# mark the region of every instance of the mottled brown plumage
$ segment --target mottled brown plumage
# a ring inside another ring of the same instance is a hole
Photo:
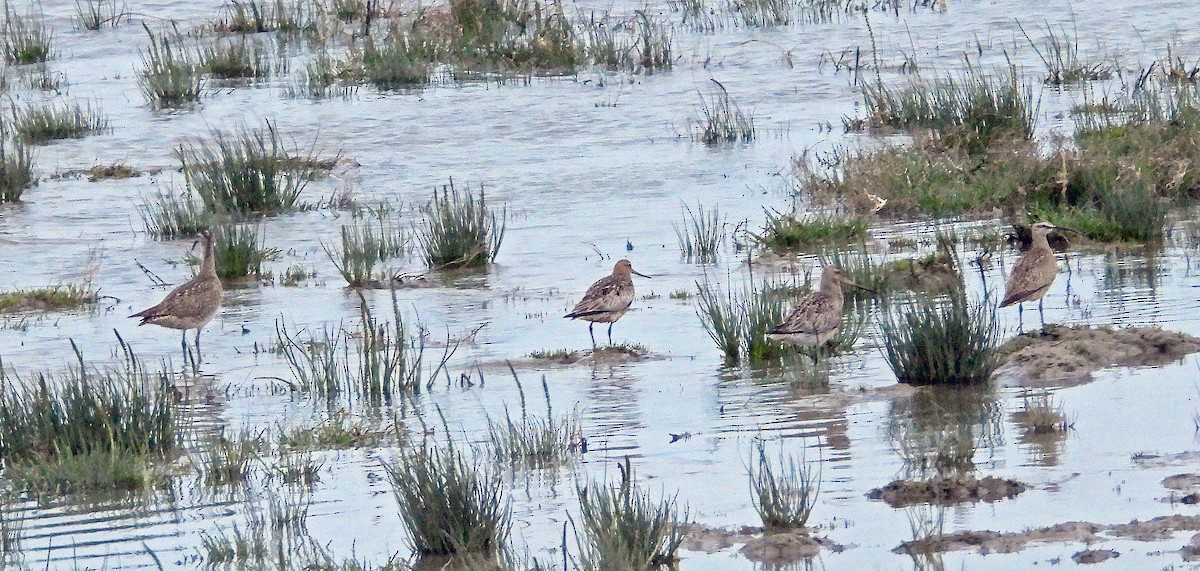
[[[783,321],[768,330],[767,337],[772,340],[798,347],[809,346],[821,346],[838,335],[843,319],[844,296],[841,284],[857,285],[845,278],[843,271],[835,266],[829,266],[824,269],[818,290],[805,296],[798,301]]]
[[[1019,259],[1009,276],[1006,286],[1006,291],[999,307],[1004,307],[1038,299],[1040,312],[1044,327],[1044,315],[1042,311],[1042,298],[1050,288],[1058,273],[1057,259],[1047,240],[1047,234],[1058,227],[1047,222],[1041,221],[1032,225],[1031,230],[1032,238],[1031,245]],[[1020,314],[1023,318],[1023,307],[1019,307]]]
[[[563,317],[589,321],[589,332],[594,346],[593,324],[598,322],[609,324],[609,343],[612,343],[611,333],[612,325],[627,312],[635,296],[635,291],[631,276],[635,274],[642,277],[650,277],[633,270],[629,260],[623,259],[617,262],[611,274],[599,280],[589,287],[581,301],[577,303],[573,310]]]
[[[172,290],[159,304],[129,316],[142,318],[139,325],[152,324],[183,331],[184,339],[183,344],[186,352],[186,329],[196,329],[196,346],[199,353],[199,343],[200,331],[212,318],[220,306],[222,287],[216,272],[216,264],[212,233],[203,229],[201,236],[204,246],[203,260],[199,271],[193,278]]]

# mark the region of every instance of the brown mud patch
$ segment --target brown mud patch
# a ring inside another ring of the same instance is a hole
[[[1138,541],[1163,541],[1182,531],[1200,531],[1200,516],[1168,515],[1141,522],[1137,520],[1122,524],[1100,524],[1084,522],[1068,522],[1047,527],[1019,532],[967,531],[936,535],[903,543],[893,551],[915,555],[923,555],[953,551],[974,549],[981,553],[1012,553],[1017,552],[1032,544],[1057,543],[1085,543],[1090,545],[1112,539],[1122,539]],[[1194,536],[1190,544],[1181,550],[1186,559],[1189,548],[1196,551],[1198,540]]]
[[[1072,560],[1078,564],[1092,564],[1104,562],[1110,559],[1119,557],[1120,553],[1114,550],[1108,549],[1102,549],[1096,550],[1088,549],[1076,553],[1072,556]]]
[[[715,553],[739,545],[743,545],[739,551],[743,556],[752,561],[773,566],[784,565],[817,557],[822,551],[841,552],[844,547],[827,539],[811,535],[809,529],[779,530],[767,531],[760,527],[745,527],[730,530],[706,526],[701,524],[690,524],[686,529],[686,535],[683,545],[684,549],[707,553]]]
[[[926,481],[898,480],[894,481],[881,488],[872,489],[866,496],[871,499],[882,500],[892,507],[897,508],[920,504],[951,505],[969,502],[993,502],[1014,497],[1027,490],[1027,486],[1019,481],[988,476],[980,479],[971,474],[961,476],[939,476]]]
[[[1119,329],[1103,327],[1048,325],[1044,330],[1023,334],[1005,342],[999,349],[1005,361],[998,373],[1014,378],[1021,386],[1038,386],[1066,381],[1089,381],[1092,373],[1103,368],[1117,366],[1156,366],[1176,361],[1189,354],[1200,350],[1200,339],[1186,334],[1150,327],[1138,327]]]

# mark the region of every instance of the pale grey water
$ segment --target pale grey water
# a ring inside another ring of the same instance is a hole
[[[104,257],[95,285],[115,299],[97,311],[29,317],[26,328],[0,328],[0,356],[18,372],[60,367],[70,359],[69,337],[94,359],[106,359],[115,343],[114,328],[148,361],[178,354],[175,332],[138,326],[124,317],[161,297],[135,264],[136,259],[170,281],[182,281],[188,270],[175,265],[191,242],[149,240],[136,211],[141,196],[182,184],[171,149],[188,136],[270,120],[298,142],[354,159],[360,166],[309,186],[309,200],[324,198],[347,179],[361,201],[425,202],[436,184],[485,185],[490,202],[506,204],[512,217],[497,264],[477,287],[401,291],[402,308],[438,337],[483,328],[454,358],[452,375],[485,367],[486,387],[437,387],[420,400],[425,411],[440,407],[453,427],[475,441],[483,437],[485,415],[515,401],[516,391],[501,364],[539,349],[588,347],[585,326],[558,317],[621,256],[655,279],[637,282],[644,299],[614,328],[615,339],[646,344],[654,358],[631,364],[537,368],[526,361],[519,372],[531,397],[544,373],[557,411],[579,410],[592,451],[551,479],[513,482],[514,543],[543,556],[558,545],[566,512],[575,510],[575,479],[614,477],[618,460],[629,454],[645,487],[676,494],[699,523],[729,527],[755,524],[744,468],[753,438],[761,436],[822,460],[822,493],[813,517],[818,533],[848,547],[817,562],[827,569],[909,569],[914,563],[890,550],[911,537],[908,514],[863,496],[896,476],[902,466],[885,433],[894,405],[885,399],[805,397],[743,370],[727,371],[695,314],[694,303],[666,297],[705,277],[740,286],[748,274],[731,247],[710,267],[681,262],[671,224],[682,221],[681,204],[719,205],[731,222],[762,223],[762,208],[789,208],[786,185],[792,157],[805,150],[874,143],[874,136],[841,134],[839,120],[856,111],[858,96],[847,74],[817,68],[823,52],[871,44],[862,18],[767,29],[733,27],[707,34],[675,29],[676,69],[648,76],[581,74],[520,84],[476,83],[385,95],[363,87],[354,98],[313,101],[285,98],[286,77],[255,87],[210,89],[198,109],[161,114],[148,110],[134,80],[146,36],[137,21],[98,32],[74,30],[69,2],[43,3],[60,54],[49,66],[67,79],[66,97],[94,101],[110,116],[112,132],[37,148],[41,175],[116,161],[164,171],[158,175],[119,181],[45,180],[18,205],[0,207],[0,290],[74,281],[93,247]],[[1039,462],[1006,414],[1021,407],[1015,389],[998,389],[1002,430],[977,457],[981,473],[1017,478],[1033,488],[1014,500],[947,509],[947,529],[1017,530],[1074,520],[1114,523],[1195,509],[1163,502],[1162,478],[1187,467],[1143,468],[1130,461],[1137,452],[1177,453],[1194,449],[1198,363],[1190,358],[1169,367],[1101,372],[1093,383],[1054,390],[1075,423],[1055,463]],[[266,242],[286,253],[269,267],[277,273],[296,263],[316,269],[320,277],[298,288],[250,287],[227,292],[221,314],[206,330],[204,371],[223,398],[195,414],[202,425],[268,426],[310,418],[315,405],[265,390],[287,370],[275,354],[254,354],[253,345],[272,342],[276,318],[301,327],[357,320],[357,296],[346,290],[319,245],[335,238],[350,216],[323,209],[264,220]],[[951,2],[944,13],[927,9],[869,16],[888,80],[896,80],[901,51],[915,47],[924,70],[955,69],[981,44],[983,65],[1002,65],[1006,53],[1034,78],[1042,67],[1015,24],[1077,27],[1084,52],[1119,56],[1126,67],[1147,63],[1173,41],[1200,54],[1192,3]],[[237,500],[205,497],[187,476],[175,483],[174,502],[24,505],[23,547],[29,567],[150,567],[142,542],[169,566],[194,567],[201,534],[243,520]],[[1191,246],[1182,242],[1145,261],[1140,253],[1071,253],[1046,301],[1048,321],[1157,325],[1200,334]],[[307,526],[335,555],[379,560],[409,551],[381,463],[395,450],[318,452],[325,464]],[[740,105],[753,110],[760,137],[750,144],[710,148],[685,137],[712,77],[722,82]],[[834,394],[895,384],[868,331],[856,351],[835,361]],[[949,553],[945,568],[1012,569],[1069,560],[1083,545],[1046,545],[1011,554]],[[1135,569],[1185,565],[1175,552],[1190,539],[1183,534],[1161,542],[1104,542],[1123,554],[1107,568]],[[221,2],[130,2],[129,11],[178,19],[185,28],[217,15]],[[1065,111],[1082,93],[1042,89],[1038,136],[1072,128]],[[758,567],[729,550],[714,554],[684,552],[683,570],[753,569]],[[880,229],[877,236],[931,232],[923,222]],[[1014,252],[988,270],[988,285],[1001,284]],[[13,90],[14,103],[42,100],[43,93]],[[375,290],[367,297],[383,308],[389,294]],[[641,4],[618,3],[612,9],[625,14]],[[670,433],[694,435],[672,445]],[[1015,330],[1015,311],[1001,317]],[[665,5],[650,10],[673,20]]]

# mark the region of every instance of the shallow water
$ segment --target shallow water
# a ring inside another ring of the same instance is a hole
[[[718,205],[731,223],[761,224],[763,208],[790,208],[787,177],[793,157],[807,149],[875,143],[877,138],[821,128],[856,112],[858,97],[847,73],[819,66],[823,53],[871,45],[863,18],[768,29],[732,27],[708,34],[675,29],[676,69],[646,76],[596,74],[507,84],[477,83],[386,95],[364,87],[352,99],[286,99],[287,76],[252,87],[210,87],[200,107],[166,114],[149,110],[134,82],[146,36],[137,21],[97,32],[72,29],[73,5],[44,3],[60,54],[49,67],[67,79],[67,98],[91,100],[109,114],[112,132],[37,148],[37,169],[43,175],[122,161],[158,175],[92,183],[80,178],[45,179],[16,206],[0,206],[0,290],[77,281],[93,248],[103,260],[94,282],[109,299],[96,311],[1,318],[0,351],[6,365],[20,372],[65,366],[71,359],[69,337],[94,361],[110,357],[115,329],[146,359],[178,358],[179,338],[173,331],[138,326],[124,317],[162,297],[135,262],[176,283],[189,275],[179,262],[191,243],[149,240],[136,210],[142,196],[183,184],[172,150],[189,136],[269,120],[300,143],[359,163],[310,185],[305,196],[314,202],[351,183],[358,201],[421,204],[445,181],[487,189],[489,201],[507,206],[511,218],[496,266],[481,278],[453,287],[403,290],[401,308],[438,338],[481,331],[455,354],[449,371],[487,379],[470,387],[441,384],[417,401],[426,413],[439,408],[460,436],[479,443],[485,436],[486,420],[518,397],[503,362],[513,360],[531,397],[545,374],[556,411],[579,410],[590,449],[578,463],[555,473],[513,478],[514,543],[553,560],[567,512],[576,512],[575,481],[616,478],[618,461],[630,456],[643,486],[678,496],[696,522],[723,528],[757,524],[744,471],[754,438],[821,461],[822,491],[812,520],[819,534],[847,547],[815,563],[830,569],[908,569],[916,563],[891,551],[911,536],[910,512],[864,498],[904,469],[886,428],[921,406],[874,390],[895,385],[870,326],[854,352],[834,360],[829,397],[793,391],[773,373],[726,369],[696,317],[694,303],[667,297],[707,278],[738,287],[749,275],[729,244],[716,265],[681,262],[671,225],[683,221],[682,204]],[[975,460],[980,472],[1030,483],[1031,490],[1012,500],[945,509],[946,530],[1018,530],[1074,520],[1113,523],[1196,510],[1160,500],[1170,494],[1159,482],[1188,466],[1145,467],[1132,461],[1133,454],[1194,451],[1198,361],[1192,357],[1163,368],[1105,370],[1093,382],[1053,390],[1075,425],[1051,450],[1024,442],[1010,415],[1022,405],[1018,388],[998,388],[981,398],[995,403]],[[254,286],[227,291],[221,313],[205,331],[203,372],[217,399],[192,409],[197,429],[299,423],[323,407],[270,389],[288,372],[280,357],[253,349],[273,342],[277,318],[297,328],[358,321],[357,296],[347,291],[319,245],[334,239],[350,215],[325,209],[264,219],[266,243],[285,251],[272,272],[298,263],[319,273],[300,287]],[[1078,28],[1084,50],[1117,55],[1129,68],[1149,62],[1173,40],[1186,48],[1200,40],[1191,2],[1091,4],[1079,12],[1066,2],[950,1],[948,7],[869,16],[888,81],[914,46],[923,69],[961,69],[964,50],[986,65],[1002,65],[1006,54],[1035,78],[1042,66],[1017,28],[1014,13],[1031,33],[1042,22]],[[153,567],[149,549],[166,565],[195,566],[202,534],[244,520],[244,505],[233,492],[220,498],[185,476],[150,500],[29,502],[11,507],[23,515],[22,550],[29,567]],[[1194,249],[1182,240],[1161,252],[1070,252],[1046,301],[1046,321],[1145,325],[1200,334]],[[409,550],[381,462],[397,452],[385,448],[316,453],[326,466],[313,493],[308,529],[335,554],[379,561]],[[532,350],[589,347],[585,325],[558,317],[621,256],[654,279],[639,281],[636,307],[614,327],[614,340],[644,344],[651,357],[634,363],[552,366],[526,359]],[[751,144],[709,148],[686,137],[711,77],[721,81],[740,105],[753,110],[759,137]],[[1010,554],[946,553],[945,568],[1010,569],[1067,560],[1084,545],[1049,544]],[[1181,566],[1178,550],[1190,539],[1180,534],[1160,542],[1106,541],[1122,554],[1109,568]],[[218,15],[220,2],[130,2],[130,12],[173,18],[185,29]],[[1072,128],[1066,108],[1083,98],[1079,89],[1041,90],[1039,136]],[[711,554],[685,551],[680,570],[757,569],[733,549]],[[1007,250],[984,273],[967,274],[973,290],[999,287],[1016,254]],[[931,235],[927,224],[909,223],[874,230],[876,237]],[[18,104],[47,96],[18,88],[10,94]],[[367,299],[386,308],[388,292],[370,291]],[[1001,311],[1010,335],[1016,329],[1016,311]],[[618,3],[612,9],[625,14],[642,4]],[[413,255],[402,269],[419,270],[422,262]],[[662,18],[677,19],[664,5],[655,8]],[[419,220],[410,208],[403,224]]]

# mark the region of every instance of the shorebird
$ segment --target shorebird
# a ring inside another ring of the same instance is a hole
[[[612,344],[611,332],[613,323],[622,317],[630,307],[635,295],[633,282],[631,276],[635,274],[646,279],[651,277],[633,270],[630,260],[621,259],[615,265],[611,274],[599,280],[589,287],[581,301],[577,303],[573,310],[563,317],[589,321],[589,334],[595,347],[593,328],[595,323],[609,323],[608,332],[609,344]]]
[[[1058,272],[1057,259],[1047,240],[1047,234],[1056,229],[1068,229],[1059,227],[1045,221],[1038,221],[1031,226],[1032,241],[1030,246],[1020,257],[1008,278],[1004,297],[1000,304],[1001,308],[1019,303],[1019,328],[1023,328],[1023,302],[1037,300],[1043,328],[1045,328],[1043,305],[1043,297],[1051,286]]]
[[[213,239],[212,232],[206,229],[199,232],[204,245],[203,258],[200,269],[193,278],[171,291],[159,304],[129,316],[142,318],[139,326],[148,323],[182,331],[183,336],[182,345],[184,352],[187,353],[186,330],[196,329],[195,337],[196,353],[200,352],[200,331],[212,318],[219,307],[222,293],[222,287],[216,272]]]
[[[767,339],[797,347],[814,347],[818,349],[837,336],[842,324],[843,318],[844,297],[842,289],[843,284],[866,289],[845,277],[843,270],[836,266],[826,266],[822,273],[819,289],[801,298],[782,321],[767,331]],[[816,362],[816,352],[812,359]]]

